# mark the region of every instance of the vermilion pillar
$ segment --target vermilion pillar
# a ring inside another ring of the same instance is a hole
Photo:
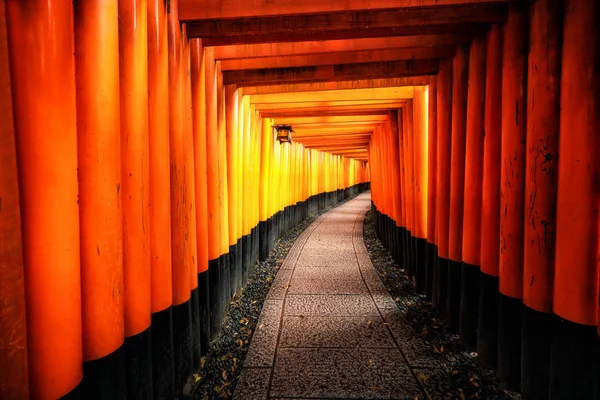
[[[477,347],[478,358],[482,363],[492,367],[497,367],[497,330],[499,249],[500,197],[501,115],[502,59],[503,25],[494,25],[488,34],[486,56],[484,139],[481,220],[481,238],[480,267],[481,271]]]
[[[196,211],[196,237],[198,257],[198,278],[199,306],[201,337],[201,350],[203,354],[207,352],[210,339],[210,307],[208,264],[209,257],[208,238],[208,226],[207,171],[207,152],[206,148],[207,142],[206,103],[204,50],[200,39],[191,39],[190,43],[191,49],[191,76],[192,110],[194,153],[194,164]]]
[[[241,237],[238,236],[238,226],[241,218],[238,214],[238,201],[240,201],[238,194],[238,185],[242,182],[238,175],[238,165],[240,161],[238,141],[239,141],[238,132],[238,91],[235,85],[225,85],[226,127],[227,164],[228,195],[229,235],[230,273],[231,290],[232,294],[241,294],[242,286],[241,252],[239,255],[241,244]]]
[[[431,301],[432,297],[434,272],[437,253],[436,228],[436,212],[437,158],[437,77],[433,75],[430,79],[428,90],[428,183],[427,206],[427,239],[426,262],[425,285],[425,294],[427,299]]]
[[[20,206],[16,148],[10,73],[5,1],[0,3],[0,114],[4,116],[0,121],[0,188],[2,195],[3,210],[0,214],[0,240],[3,244],[0,248],[0,273],[3,277],[0,283],[0,297],[6,300],[0,311],[0,326],[5,327],[0,332],[0,369],[4,375],[0,383],[0,398],[29,399],[29,372],[27,362],[27,344],[25,302],[25,290]]]
[[[556,216],[556,201],[560,99],[560,66],[562,35],[562,12],[563,2],[559,0],[538,0],[530,6],[529,51],[527,90],[527,144],[525,178],[525,200],[523,296],[524,310],[521,350],[521,390],[525,398],[548,398],[550,353],[552,336],[552,307]]]
[[[204,53],[206,89],[206,130],[207,178],[207,220],[208,232],[212,233],[208,237],[208,254],[210,306],[211,340],[215,338],[218,333],[221,319],[221,311],[223,306],[220,301],[220,270],[219,266],[220,246],[220,232],[218,190],[218,161],[217,102],[217,85],[214,56],[214,48],[206,48]]]
[[[180,394],[192,369],[192,344],[191,295],[190,268],[187,257],[188,247],[186,240],[187,231],[186,227],[187,207],[186,198],[188,188],[187,183],[186,148],[184,117],[184,88],[182,35],[177,10],[177,0],[171,3],[171,11],[168,15],[169,89],[170,170],[171,230],[172,256],[173,303],[173,333],[175,376],[175,391]]]
[[[414,87],[413,114],[413,137],[414,171],[414,180],[413,184],[414,190],[415,217],[414,226],[414,242],[415,274],[417,291],[421,293],[425,293],[426,260],[427,226],[428,218],[427,210],[428,168],[428,125],[427,112],[428,108],[427,99],[427,87]]]
[[[219,193],[220,229],[220,254],[221,278],[222,290],[220,291],[224,314],[228,311],[231,297],[231,270],[229,248],[230,236],[229,223],[229,210],[227,173],[228,169],[227,162],[226,112],[225,105],[225,90],[223,84],[223,77],[219,60],[216,63],[217,91],[217,104],[218,160],[218,170],[219,182],[218,187]]]
[[[185,207],[186,211],[184,223],[186,252],[186,264],[189,270],[192,331],[192,354],[193,368],[200,368],[202,352],[201,345],[203,338],[201,337],[198,281],[198,260],[196,218],[194,142],[193,135],[191,77],[191,53],[190,42],[187,36],[187,25],[183,24],[182,29],[182,59],[183,91],[184,123],[185,171]]]
[[[78,168],[79,195],[83,348],[84,371],[83,390],[84,396],[125,397],[125,389],[123,268],[123,243],[121,195],[120,122],[119,95],[119,47],[118,4],[116,0],[79,2],[75,6],[75,43]],[[107,376],[112,384],[106,386]]]
[[[525,187],[526,129],[526,100],[528,29],[527,7],[521,5],[511,5],[508,19],[504,29],[502,82],[502,117],[500,230],[499,282],[500,286],[498,329],[498,373],[511,389],[518,390],[520,386],[520,372],[521,358],[520,354],[522,309],[523,263],[524,191]]]
[[[448,258],[449,254],[448,248],[449,242],[448,236],[449,231],[450,197],[450,169],[451,147],[452,111],[452,60],[442,60],[440,64],[440,69],[437,80],[437,113],[438,117],[437,130],[437,155],[436,210],[438,246],[437,275],[434,270],[434,288],[432,300],[433,305],[439,308],[442,314],[446,314]]]
[[[485,92],[486,36],[475,37],[471,45],[469,61],[469,81],[467,107],[464,188],[464,202],[463,225],[461,298],[460,341],[465,347],[475,350],[477,338],[478,305],[480,290],[479,280],[480,276],[481,218],[483,163]]]
[[[413,145],[414,135],[413,114],[414,110],[413,105],[413,99],[407,101],[406,105],[403,109],[403,144],[405,168],[405,172],[404,177],[405,181],[406,205],[407,209],[406,213],[407,231],[406,239],[407,257],[407,261],[405,265],[409,278],[414,279],[415,275],[415,254],[414,250],[415,222],[415,204],[414,200],[415,196],[414,185],[414,149]]]
[[[152,362],[153,394],[156,399],[172,396],[174,379],[172,312],[173,297],[171,259],[171,209],[170,196],[165,195],[170,192],[170,157],[168,47],[168,24],[165,3],[161,0],[148,0],[148,110],[149,132],[150,220],[150,233],[152,337]]]
[[[30,397],[42,399],[55,399],[70,393],[79,383],[82,376],[82,338],[77,167],[77,143],[74,44],[73,6],[71,2],[57,1],[30,1],[11,0],[6,3],[10,70],[12,86],[13,110],[18,165],[27,315],[27,342]],[[2,158],[2,163],[11,162]]]
[[[458,46],[453,64],[452,107],[451,153],[450,198],[449,233],[447,313],[446,318],[449,330],[458,332],[459,328],[460,314],[461,281],[462,270],[461,265],[462,257],[464,192],[465,166],[466,127],[467,95],[469,67],[469,50],[467,46]]]
[[[598,386],[598,338],[596,334],[598,322],[598,271],[600,200],[599,182],[600,170],[600,87],[599,40],[600,8],[598,2],[567,0],[565,4],[560,95],[560,119],[555,261],[553,310],[561,318],[555,326],[550,365],[550,399],[573,398],[592,398],[594,381]]]

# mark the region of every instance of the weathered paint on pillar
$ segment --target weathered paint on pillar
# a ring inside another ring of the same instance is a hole
[[[1,0],[0,5],[0,115],[6,116],[0,119],[0,188],[3,207],[0,211],[0,274],[3,278],[0,282],[0,298],[7,299],[0,308],[0,324],[3,328],[0,332],[0,366],[0,371],[3,371],[3,377],[0,381],[0,398],[13,399],[29,399],[29,378],[25,305],[25,291],[20,201],[18,177],[16,144],[11,85],[5,1]]]
[[[111,397],[125,397],[125,372],[122,346],[124,342],[123,229],[121,198],[121,174],[119,84],[119,47],[118,4],[116,0],[105,1],[90,1],[75,4],[74,14],[75,24],[75,46],[78,167],[82,304],[82,331],[84,370],[84,396],[95,394]],[[112,385],[106,385],[102,378],[110,373]]]
[[[79,223],[77,171],[77,144],[73,4],[65,1],[26,2],[11,0],[6,3],[6,11],[14,122],[17,151],[25,275],[25,287],[27,314],[27,335],[30,397],[41,399],[55,399],[65,395],[77,386],[82,376],[82,336],[79,237]]]

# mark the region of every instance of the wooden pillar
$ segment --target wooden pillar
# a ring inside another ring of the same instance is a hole
[[[186,211],[184,215],[185,249],[185,261],[189,269],[190,289],[190,299],[192,330],[192,354],[193,368],[200,368],[200,359],[202,355],[201,343],[204,339],[201,337],[198,280],[198,254],[196,220],[195,177],[194,142],[193,135],[191,77],[191,53],[190,42],[187,36],[187,27],[184,23],[182,27],[182,60],[181,69],[183,89],[183,126],[185,157],[185,199],[184,203]]]
[[[225,91],[223,83],[223,75],[221,70],[220,61],[216,61],[216,66],[217,92],[217,125],[218,167],[218,175],[219,179],[218,188],[220,231],[220,269],[222,287],[221,294],[221,299],[223,306],[223,319],[229,308],[230,300],[232,296],[231,289],[231,268],[229,250],[229,207],[228,203],[227,160],[226,116],[225,103]]]
[[[209,261],[208,232],[207,153],[206,95],[204,52],[201,39],[191,39],[190,43],[191,49],[191,89],[194,159],[195,194],[196,204],[196,238],[198,257],[198,284],[199,298],[198,303],[200,319],[201,339],[201,351],[204,355],[208,350],[211,335],[210,328],[210,305],[208,261]]]
[[[394,239],[393,246],[396,260],[399,264],[402,260],[402,230],[403,232],[402,221],[401,182],[399,148],[399,123],[397,111],[388,112],[391,139],[389,149],[392,156],[392,163],[391,167],[392,173],[392,190],[394,194],[393,212],[394,224],[393,228],[394,232]],[[345,170],[345,180],[351,171]],[[351,160],[343,160],[349,162]],[[350,183],[354,184],[355,182]]]
[[[560,66],[562,35],[562,10],[564,5],[561,0],[538,0],[530,6],[530,33],[527,87],[527,113],[526,130],[527,140],[525,187],[525,200],[523,297],[524,309],[521,350],[521,391],[526,398],[548,398],[550,354],[553,322],[552,309],[556,214],[556,201],[560,96]]]
[[[434,273],[434,288],[432,302],[440,311],[444,317],[446,313],[448,272],[449,240],[450,188],[451,134],[452,126],[452,100],[453,70],[452,60],[443,60],[440,64],[440,70],[437,80],[437,156],[436,209],[438,248],[437,269]]]
[[[448,260],[447,303],[446,320],[450,331],[459,332],[460,313],[461,281],[462,269],[461,265],[462,257],[464,191],[465,163],[467,98],[469,65],[469,50],[467,46],[458,46],[453,64],[452,107],[451,154],[450,199]]]
[[[551,355],[550,376],[550,399],[572,398],[577,399],[592,398],[594,381],[598,386],[598,338],[596,334],[598,322],[598,271],[600,200],[599,184],[600,168],[600,88],[599,40],[600,10],[598,2],[567,0],[565,4],[560,95],[560,123],[555,258],[553,311],[561,318],[555,326]]]
[[[271,161],[273,141],[272,138],[272,127],[271,120],[267,118],[263,118],[261,128],[261,133],[262,137],[261,144],[261,160],[260,169],[261,173],[260,186],[260,197],[259,204],[260,210],[259,221],[259,260],[262,261],[266,260],[270,251],[269,240],[269,198],[271,170]]]
[[[192,339],[190,267],[188,263],[185,220],[188,212],[186,203],[187,185],[186,147],[184,120],[185,115],[183,102],[184,96],[183,57],[182,36],[177,11],[177,1],[171,3],[171,11],[168,15],[169,83],[170,151],[170,175],[171,223],[173,298],[173,324],[174,346],[175,380],[175,391],[180,394],[192,369]]]
[[[3,328],[0,332],[0,371],[3,371],[3,377],[0,381],[0,398],[13,399],[29,399],[29,370],[27,362],[27,334],[22,232],[16,144],[9,62],[8,35],[6,16],[5,0],[0,2],[0,115],[4,116],[0,121],[0,191],[2,195],[2,211],[0,215],[0,273],[3,278],[0,282],[0,296],[5,300],[0,311],[0,324]]]
[[[526,152],[526,85],[527,77],[528,17],[527,8],[522,5],[511,5],[508,19],[504,31],[502,81],[502,118],[500,226],[499,286],[500,290],[498,328],[498,374],[510,389],[516,390],[520,388],[521,345],[523,266],[525,164]]]
[[[82,324],[84,369],[83,396],[125,397],[125,389],[123,266],[123,228],[121,208],[120,114],[119,103],[119,49],[118,4],[116,0],[104,1],[91,1],[75,4],[75,45],[78,167],[82,304]],[[112,384],[105,385],[108,378]]]
[[[501,109],[503,25],[494,25],[487,36],[485,91],[484,141],[481,219],[480,284],[480,291],[478,321],[477,351],[480,362],[491,367],[497,367],[497,348],[498,292],[500,200],[501,134]]]
[[[14,120],[19,177],[19,186],[27,315],[27,342],[30,397],[35,398],[58,398],[71,392],[79,383],[82,377],[82,334],[79,239],[79,221],[77,171],[77,145],[73,8],[72,3],[63,1],[27,2],[11,0],[6,3],[6,11]]]
[[[228,194],[229,240],[230,264],[231,267],[230,272],[231,292],[241,294],[242,286],[242,281],[241,258],[238,264],[238,258],[238,226],[239,222],[238,207],[239,198],[237,192],[240,181],[237,176],[239,159],[238,147],[238,91],[235,85],[225,85],[226,126],[227,168]]]
[[[415,255],[414,248],[415,226],[415,210],[414,169],[414,146],[413,148],[414,132],[413,115],[414,111],[413,106],[414,100],[408,100],[404,108],[403,120],[404,126],[404,141],[405,171],[405,186],[406,190],[407,220],[407,261],[406,266],[409,278],[414,280],[415,276]]]
[[[433,75],[430,79],[428,90],[428,180],[427,203],[427,238],[426,261],[425,284],[425,291],[426,299],[431,301],[433,292],[433,281],[435,265],[437,253],[436,228],[437,224],[436,217],[436,202],[437,194],[436,190],[437,182],[437,87],[437,77]]]
[[[428,125],[427,112],[428,108],[427,99],[427,87],[414,87],[413,114],[413,143],[414,165],[414,191],[415,217],[414,250],[415,276],[416,288],[419,293],[425,294],[426,262],[427,225],[428,217],[427,211],[428,167],[428,162],[427,158],[428,152]]]
[[[151,260],[152,362],[153,394],[154,398],[163,398],[172,395],[174,382],[174,368],[172,314],[173,294],[172,278],[171,229],[171,207],[170,196],[165,196],[170,190],[169,82],[168,24],[165,3],[160,0],[148,0],[148,92],[149,144],[150,210],[150,250]]]
[[[464,189],[463,237],[462,248],[461,314],[460,323],[460,342],[466,347],[472,350],[476,349],[477,336],[478,306],[480,287],[479,283],[480,277],[481,219],[483,159],[485,94],[486,36],[475,37],[471,45],[469,61],[469,80],[467,106]]]
[[[208,267],[210,303],[210,326],[211,340],[215,339],[219,333],[223,305],[221,301],[220,252],[220,227],[218,195],[218,164],[219,160],[218,147],[217,114],[217,84],[214,54],[214,48],[206,48],[204,52],[206,91],[206,136],[207,172],[207,211],[208,241]]]

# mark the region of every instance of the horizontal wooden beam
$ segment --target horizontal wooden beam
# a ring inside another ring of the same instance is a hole
[[[347,116],[311,116],[273,118],[273,123],[278,125],[281,124],[292,125],[292,127],[300,125],[325,124],[336,123],[352,123],[357,122],[376,123],[385,121],[388,119],[388,115],[369,115]]]
[[[300,112],[305,111],[310,112],[313,110],[349,111],[356,110],[371,110],[396,109],[402,107],[408,100],[402,99],[400,100],[384,100],[350,101],[326,101],[322,102],[316,101],[287,103],[263,103],[255,104],[255,109],[263,113],[293,112],[297,111]]]
[[[321,0],[304,0],[300,1],[288,0],[253,0],[249,2],[245,0],[179,0],[179,16],[182,21],[249,17],[274,16],[283,16],[295,14],[336,13],[340,12],[375,11],[384,9],[428,7],[462,5],[479,5],[492,2],[503,3],[509,0],[380,0],[325,1]]]
[[[362,109],[348,110],[333,109],[325,107],[327,108],[314,108],[306,110],[291,109],[266,112],[261,112],[261,117],[268,118],[281,119],[303,117],[330,117],[334,116],[339,117],[376,115],[381,116],[389,114],[389,109],[385,108],[361,110]]]
[[[340,40],[352,40],[364,38],[398,37],[407,36],[436,35],[456,34],[473,36],[481,34],[489,29],[490,23],[478,23],[476,24],[461,24],[434,26],[429,25],[421,26],[400,27],[371,29],[341,30],[325,30],[320,32],[306,31],[301,31],[297,33],[229,36],[217,37],[203,39],[203,45],[211,47],[268,43],[295,42]]]
[[[306,92],[330,90],[363,89],[399,87],[406,86],[424,86],[429,84],[430,76],[416,76],[392,78],[381,78],[369,79],[349,80],[330,82],[291,83],[285,83],[277,85],[251,86],[241,88],[243,94],[268,94],[283,93]]]
[[[346,39],[351,37],[335,37],[336,32],[352,33],[351,38],[456,33],[464,32],[460,29],[472,25],[503,23],[507,17],[507,5],[489,4],[475,7],[440,7],[362,11],[332,14],[318,14],[244,18],[234,19],[199,21],[187,23],[187,33],[189,37],[198,37],[203,39],[203,44],[207,46],[241,43],[255,43],[320,40]]]
[[[413,98],[414,91],[413,87],[408,86],[406,87],[389,87],[346,90],[329,90],[318,92],[309,91],[303,92],[296,92],[292,95],[285,93],[250,95],[250,104],[273,103],[290,103],[313,102],[320,102],[324,104],[330,102],[353,101],[365,102],[367,105],[369,102],[394,101]]]
[[[293,56],[351,51],[379,50],[405,48],[441,46],[451,46],[469,43],[473,36],[466,34],[444,34],[440,35],[431,35],[384,37],[355,39],[349,40],[333,40],[298,42],[265,43],[242,45],[218,46],[214,48],[215,60],[238,60],[242,59],[287,56]]]
[[[281,56],[235,60],[226,60],[221,62],[221,68],[223,71],[236,70],[246,70],[284,68],[331,65],[336,65],[351,64],[373,62],[387,62],[403,60],[440,59],[453,57],[455,53],[455,46],[437,46],[435,47],[389,49],[357,51],[349,51],[315,55]]]
[[[257,86],[290,82],[317,82],[380,78],[381,77],[397,77],[412,76],[435,75],[438,70],[438,60],[409,60],[403,61],[383,62],[337,65],[295,68],[286,68],[253,70],[223,71],[223,84],[235,84],[239,86]]]

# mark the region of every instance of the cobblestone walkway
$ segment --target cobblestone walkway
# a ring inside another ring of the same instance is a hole
[[[417,378],[420,369],[429,367],[429,359],[410,356],[419,353],[410,339],[409,327],[402,322],[399,310],[381,282],[369,258],[362,237],[364,215],[371,205],[368,192],[319,217],[296,241],[276,277],[265,303],[252,340],[234,396],[234,400],[275,399],[427,399]]]

